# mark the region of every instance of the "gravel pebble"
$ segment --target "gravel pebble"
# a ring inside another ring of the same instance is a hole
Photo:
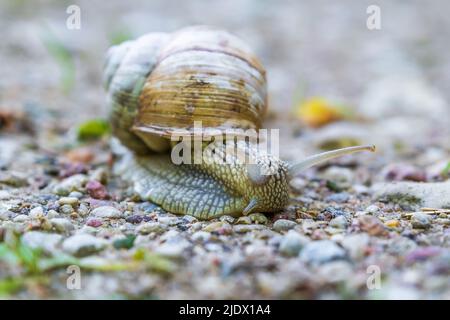
[[[380,212],[380,208],[376,205],[371,205],[366,208],[365,208],[364,212],[367,212],[365,213],[375,215]]]
[[[91,218],[87,220],[86,225],[92,227],[97,228],[103,225],[103,221],[100,219],[95,218]]]
[[[419,229],[426,229],[430,227],[431,225],[432,218],[428,215],[420,212],[415,212],[411,217],[411,223],[414,228]]]
[[[335,166],[331,166],[322,173],[321,177],[326,180],[332,181],[339,189],[346,189],[350,187],[352,182],[354,178],[354,174],[353,171],[347,168],[339,167]]]
[[[193,241],[205,242],[209,240],[211,237],[211,233],[204,231],[198,231],[194,233],[193,233],[191,237]]]
[[[121,218],[123,215],[121,211],[111,206],[100,206],[91,211],[91,214],[98,217],[107,218]]]
[[[343,216],[339,216],[335,218],[334,218],[329,222],[329,226],[338,229],[346,229],[348,225],[348,223],[345,217]]]
[[[287,256],[297,256],[300,251],[310,240],[306,237],[301,235],[297,232],[293,230],[289,230],[282,238],[279,247],[280,254],[281,253]]]
[[[293,221],[285,219],[277,219],[273,224],[273,229],[278,232],[288,231],[289,230],[293,228],[297,225],[297,223]]]
[[[346,254],[345,250],[338,246],[335,242],[328,240],[317,240],[309,243],[305,245],[299,256],[301,260],[309,264],[316,265],[323,264],[332,261],[337,260],[341,260],[346,258]]]
[[[74,210],[72,206],[68,204],[64,204],[66,205],[62,205],[59,209],[59,212],[63,214],[67,214],[66,215],[70,214],[74,212]]]
[[[228,215],[224,215],[219,218],[220,221],[229,222],[227,223],[233,224],[235,222],[235,218],[231,216]]]
[[[58,234],[46,233],[38,231],[29,231],[23,235],[22,240],[24,244],[34,249],[40,249],[49,254],[51,254],[55,252],[57,246],[62,239],[62,236]]]
[[[50,222],[57,232],[63,233],[67,233],[75,229],[71,221],[65,218],[53,218],[49,220],[51,221]]]
[[[9,220],[10,218],[14,213],[10,211],[6,210],[0,210],[0,220]]]
[[[154,232],[155,233],[159,234],[165,232],[167,228],[167,226],[158,222],[149,222],[139,225],[136,229],[136,231],[141,234],[149,234]]]
[[[250,217],[246,216],[242,216],[240,217],[236,220],[236,224],[252,224],[252,221]]]
[[[327,202],[346,203],[350,198],[350,197],[349,193],[343,192],[341,193],[337,193],[327,196],[324,200]]]
[[[105,186],[99,182],[95,180],[90,180],[86,185],[86,189],[90,196],[95,199],[107,199],[108,197],[108,193]]]
[[[73,207],[78,205],[79,201],[80,200],[76,197],[61,197],[58,201],[58,202],[61,206],[65,205],[69,205]]]
[[[72,191],[68,196],[68,197],[80,199],[83,197],[83,193],[76,191]]]
[[[30,218],[35,219],[40,218],[44,216],[44,211],[41,205],[30,210],[29,215]]]
[[[413,210],[421,208],[419,207],[442,208],[449,208],[450,206],[450,185],[450,180],[443,182],[428,183],[408,182],[382,183],[374,185],[375,197],[381,201],[396,203],[406,210]]]
[[[76,174],[74,175],[69,177],[65,179],[58,184],[53,188],[53,192],[58,195],[65,196],[69,195],[70,192],[75,191],[81,191],[85,188],[84,187],[88,180],[86,175],[82,174]]]
[[[147,222],[151,220],[152,219],[148,216],[144,215],[129,215],[131,216],[127,216],[125,220],[130,223],[134,224],[138,224],[142,222],[142,221]]]
[[[17,215],[13,220],[15,222],[22,223],[20,222],[25,222],[31,219],[30,218],[28,215],[20,214],[21,215]]]
[[[84,257],[103,250],[106,247],[107,243],[104,239],[97,238],[91,235],[87,234],[79,234],[68,238],[64,241],[62,246],[64,251],[65,251],[72,255],[79,257]]]
[[[57,211],[53,210],[49,210],[47,213],[46,217],[49,219],[57,218],[59,217],[59,213]]]

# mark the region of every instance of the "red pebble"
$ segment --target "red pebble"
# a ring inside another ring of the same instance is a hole
[[[103,185],[99,182],[95,180],[92,180],[87,183],[86,188],[89,194],[92,198],[99,199],[106,199],[108,198],[108,194],[105,186]]]
[[[101,220],[93,218],[89,219],[86,223],[86,225],[97,228],[98,227],[99,227],[104,223]]]

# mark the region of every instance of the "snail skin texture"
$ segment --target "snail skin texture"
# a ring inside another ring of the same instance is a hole
[[[111,122],[114,135],[127,149],[116,166],[116,172],[133,184],[135,190],[142,198],[154,202],[171,213],[192,215],[200,219],[209,219],[223,215],[241,216],[254,212],[278,212],[287,205],[289,198],[289,180],[298,172],[311,166],[335,157],[363,150],[375,151],[373,146],[360,146],[345,148],[314,155],[295,164],[290,164],[276,157],[259,151],[254,144],[243,141],[224,141],[211,139],[219,129],[228,133],[240,130],[260,129],[267,106],[265,69],[244,42],[225,31],[205,26],[197,26],[183,29],[171,34],[161,33],[151,33],[111,48],[108,52],[104,72],[104,81],[111,109]],[[194,164],[174,164],[170,157],[171,137],[181,130],[193,136],[194,121],[201,121],[204,140],[211,141],[200,155],[194,152]],[[226,152],[231,145],[254,159],[251,164],[237,156]],[[263,174],[263,168],[271,168],[271,174]],[[226,157],[226,163],[221,162]]]

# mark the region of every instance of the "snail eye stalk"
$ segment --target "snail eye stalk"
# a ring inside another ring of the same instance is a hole
[[[289,172],[293,176],[299,172],[306,169],[310,167],[324,162],[331,159],[356,152],[367,151],[375,152],[375,145],[366,145],[364,146],[353,146],[325,152],[308,157],[295,164],[291,165]]]

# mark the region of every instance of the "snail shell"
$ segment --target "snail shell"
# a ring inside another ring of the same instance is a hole
[[[168,150],[170,146],[170,137],[180,132],[188,132],[193,135],[194,121],[201,121],[203,132],[205,136],[217,134],[217,129],[230,133],[244,129],[260,129],[267,106],[267,100],[265,71],[261,64],[244,42],[227,32],[204,26],[186,28],[172,34],[152,33],[111,48],[108,54],[104,80],[112,107],[111,120],[114,134],[128,147],[138,153],[146,153],[149,149],[160,152]]]

